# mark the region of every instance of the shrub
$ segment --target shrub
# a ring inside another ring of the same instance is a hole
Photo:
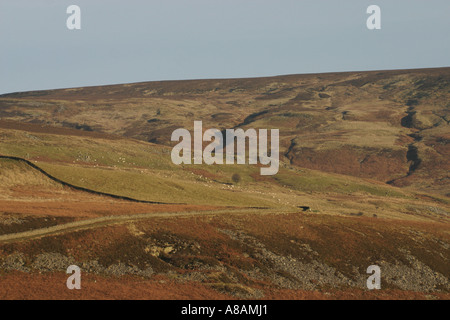
[[[241,177],[238,173],[234,173],[232,176],[232,181],[235,183],[239,183],[241,181]]]

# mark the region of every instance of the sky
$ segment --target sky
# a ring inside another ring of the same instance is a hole
[[[289,74],[442,67],[450,65],[450,0],[340,0],[120,0],[0,0],[0,93],[161,80],[256,77]],[[69,30],[66,25],[68,6],[75,4],[81,8],[81,30]],[[371,4],[381,7],[381,30],[369,30],[365,24],[370,15],[366,11]]]

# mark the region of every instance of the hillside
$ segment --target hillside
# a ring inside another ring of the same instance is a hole
[[[56,298],[73,299],[97,298],[184,299],[331,299],[353,298],[360,299],[410,298],[417,299],[449,299],[449,278],[450,148],[450,68],[300,75],[248,79],[168,81],[16,93],[0,95],[0,297],[10,299]],[[259,165],[174,165],[171,160],[171,132],[178,128],[192,129],[195,120],[203,120],[203,128],[278,128],[280,132],[280,170],[275,176],[261,176]],[[83,291],[69,293],[65,287],[65,267],[75,263],[83,269]],[[381,265],[383,290],[368,292],[365,286],[366,268],[373,264]]]
[[[311,75],[298,75],[249,79],[173,81],[144,83],[9,94],[0,96],[0,119],[71,128],[92,132],[101,132],[170,146],[170,136],[173,130],[180,127],[192,129],[194,120],[202,120],[205,128],[280,128],[282,154],[294,165],[312,169],[374,179],[400,186],[413,186],[427,191],[445,195],[449,193],[448,164],[450,76],[450,68],[402,71],[358,72]]]

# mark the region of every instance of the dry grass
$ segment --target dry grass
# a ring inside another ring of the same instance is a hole
[[[122,201],[65,188],[23,162],[0,160],[0,233],[8,234],[9,243],[0,244],[0,265],[17,254],[23,254],[21,268],[31,268],[30,274],[1,270],[3,286],[11,286],[9,298],[37,298],[33,290],[44,282],[60,281],[62,277],[57,270],[38,276],[32,264],[40,255],[58,254],[82,264],[97,262],[102,268],[87,274],[87,291],[76,297],[48,287],[40,291],[41,298],[106,298],[102,290],[110,290],[109,298],[248,298],[253,299],[352,298],[435,298],[448,299],[448,286],[441,283],[442,277],[448,279],[449,236],[448,219],[450,211],[448,175],[449,168],[448,92],[450,68],[430,70],[332,74],[253,79],[158,82],[18,94],[0,97],[0,154],[26,158],[59,180],[88,189],[143,200],[176,203],[172,205],[154,205]],[[260,177],[258,166],[221,165],[175,166],[170,159],[170,135],[174,128],[192,128],[193,121],[203,119],[203,128],[280,128],[281,164],[279,173],[272,177]],[[371,293],[364,290],[365,268],[373,263],[382,265],[385,271],[382,291]],[[118,266],[131,270],[153,269],[156,276],[112,276],[105,281],[106,268]],[[403,283],[394,270],[406,271],[412,278]],[[233,183],[233,175],[240,175],[239,183]]]

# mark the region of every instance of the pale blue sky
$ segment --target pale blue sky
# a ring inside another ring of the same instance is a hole
[[[367,70],[436,67],[450,66],[450,0],[341,0],[126,0],[0,0],[0,94],[9,92],[159,80],[252,77],[288,74]],[[366,8],[372,4],[380,5],[382,12],[382,30],[371,31],[366,28]],[[71,31],[66,28],[66,8],[72,4],[80,5],[82,13],[82,30]]]

